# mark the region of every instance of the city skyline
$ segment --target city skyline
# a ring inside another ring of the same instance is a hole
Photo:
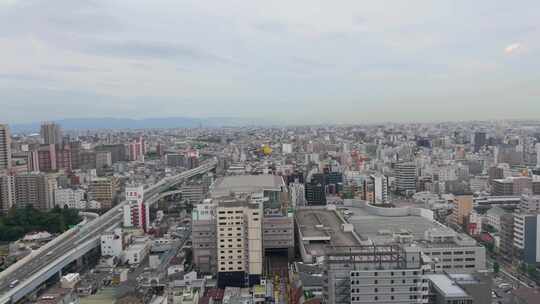
[[[0,63],[3,67],[0,77],[3,117],[9,124],[77,117],[128,117],[137,118],[177,116],[263,118],[289,124],[471,120],[482,119],[530,119],[540,114],[539,91],[535,85],[539,63],[536,19],[540,5],[530,0],[520,4],[496,2],[468,2],[436,3],[429,1],[402,3],[380,1],[331,3],[306,1],[261,3],[215,3],[211,6],[191,1],[162,1],[157,3],[113,1],[23,1],[11,0],[0,3]]]

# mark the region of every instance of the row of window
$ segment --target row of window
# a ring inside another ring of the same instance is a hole
[[[452,253],[455,255],[463,255],[464,253],[463,251],[455,251],[453,252],[449,251],[445,251],[447,252],[442,252],[442,255],[452,255]],[[434,256],[441,255],[441,252],[425,252],[426,255],[430,255],[430,254]],[[475,254],[475,251],[465,251],[465,255],[466,254],[470,255],[471,254]]]
[[[351,272],[351,275],[352,277],[359,276],[360,278],[361,274],[357,272]],[[410,275],[410,272],[408,275],[407,272],[402,271],[401,274],[403,276]],[[414,271],[413,270],[412,275],[418,275],[418,271]],[[394,272],[390,272],[391,277],[392,276],[394,276],[397,274]],[[378,272],[374,272],[373,274],[374,276],[378,276],[379,274]]]

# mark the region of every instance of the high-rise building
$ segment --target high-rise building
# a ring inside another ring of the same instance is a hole
[[[244,201],[232,198],[234,199],[222,199],[218,201],[217,210],[217,240],[218,286],[223,289],[225,286],[236,287],[243,287],[256,285],[260,283],[263,267],[262,219],[262,204]]]
[[[482,147],[483,147],[486,145],[487,141],[486,133],[484,132],[475,132],[474,137],[474,151],[475,153],[480,151]]]
[[[135,227],[140,228],[147,232],[150,226],[150,218],[149,207],[144,201],[144,186],[127,186],[125,192],[126,199],[128,203],[124,207],[124,227]]]
[[[144,161],[144,156],[146,153],[146,146],[144,138],[141,136],[129,143],[128,149],[129,153],[129,160],[132,161]]]
[[[364,197],[373,204],[385,204],[389,201],[388,192],[388,178],[384,175],[378,174],[374,174],[365,179],[363,188],[364,192]]]
[[[317,173],[312,175],[310,181],[305,184],[305,198],[308,205],[326,205],[326,188],[324,174]]]
[[[466,218],[470,215],[473,207],[473,197],[470,195],[463,195],[461,196],[457,196],[454,202],[452,210],[453,210],[451,215],[450,222],[452,224],[455,226],[462,226],[466,222]]]
[[[401,163],[397,163],[395,168],[396,178],[396,190],[401,193],[406,194],[414,194],[416,191],[416,181],[417,171],[416,164],[412,162],[403,162]]]
[[[89,200],[93,200],[97,201],[101,203],[102,208],[106,209],[110,209],[113,205],[114,198],[116,191],[117,186],[115,178],[94,178],[89,184],[89,189],[88,193],[89,197]]]
[[[63,189],[56,189],[54,193],[55,201],[55,205],[61,208],[83,209],[87,206],[85,206],[84,198],[85,194],[84,190],[80,189],[74,189],[67,188]]]
[[[540,233],[537,232],[540,231],[540,214],[536,214],[514,213],[514,246],[516,249],[516,256],[525,263],[534,265],[540,262]]]
[[[43,143],[43,144],[50,145],[61,144],[63,140],[62,135],[61,127],[57,123],[51,122],[44,122],[41,126],[40,133]]]
[[[41,174],[34,173],[15,176],[15,190],[16,206],[19,207],[30,205],[37,209],[44,210],[52,208],[54,205],[54,192],[56,188],[55,179],[49,177],[45,174]]]
[[[0,172],[11,169],[11,138],[9,129],[8,125],[0,124]]]
[[[207,274],[217,273],[217,259],[216,248],[217,244],[216,231],[216,204],[209,200],[199,204],[195,205],[192,214],[192,231],[193,255],[193,261],[199,272]]]
[[[15,186],[14,182],[15,180],[14,176],[9,175],[5,174],[0,174],[0,214],[6,214],[10,208],[14,206],[16,202],[15,199]]]

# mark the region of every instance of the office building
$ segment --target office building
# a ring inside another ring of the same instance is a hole
[[[388,203],[389,199],[388,192],[388,177],[384,175],[380,174],[373,174],[369,176],[364,180],[363,191],[363,197],[368,201],[373,204],[384,204]]]
[[[128,203],[124,207],[124,218],[123,222],[125,227],[134,227],[139,228],[147,232],[150,226],[150,218],[149,207],[144,201],[144,186],[127,185],[125,191],[125,196]]]
[[[11,138],[10,131],[8,125],[0,124],[0,172],[8,170],[11,168]]]
[[[326,187],[324,175],[319,173],[315,173],[317,174],[312,174],[309,180],[305,185],[305,195],[306,201],[308,205],[315,206],[326,205]]]
[[[514,244],[513,246],[514,238],[514,214],[508,212],[501,216],[500,220],[501,226],[501,230],[499,231],[500,239],[499,253],[502,258],[508,261],[512,261],[514,254]]]
[[[414,194],[416,191],[416,182],[417,170],[416,165],[412,162],[405,162],[403,163],[397,163],[395,167],[396,183],[396,189],[397,191],[406,195]]]
[[[217,207],[217,240],[218,284],[219,288],[224,288],[225,286],[238,287],[252,286],[260,283],[263,267],[262,220],[262,204],[244,201],[239,200],[235,198],[229,199],[219,199]]]
[[[516,213],[514,216],[514,246],[516,249],[516,257],[528,264],[533,264],[540,263],[540,214],[530,214]]]
[[[127,160],[126,153],[126,148],[124,144],[109,144],[107,145],[101,145],[96,147],[95,150],[97,152],[110,152],[111,156],[111,161],[113,164],[121,161],[125,161]]]
[[[426,268],[422,265],[421,252],[416,248],[404,248],[397,245],[381,245],[377,246],[360,246],[345,248],[337,248],[328,252],[324,258],[323,301],[327,303],[343,304],[372,303],[428,303],[429,289],[428,281],[423,277]]]
[[[166,158],[167,166],[172,167],[185,167],[186,165],[186,157],[182,154],[172,153],[168,153],[167,155],[166,153]]]
[[[48,145],[52,145],[61,144],[62,142],[62,134],[61,127],[57,123],[51,122],[44,122],[41,126],[40,133],[42,140],[43,144]]]
[[[114,199],[116,192],[117,186],[116,184],[117,182],[115,178],[94,178],[89,184],[89,190],[88,192],[89,200],[93,200],[97,201],[101,203],[102,208],[106,209],[110,209],[113,205]]]
[[[201,204],[195,205],[192,212],[192,231],[193,255],[193,262],[196,266],[198,272],[206,274],[212,274],[217,272],[217,259],[216,248],[217,244],[216,231],[216,209],[217,205],[210,200],[206,200]]]
[[[487,143],[487,139],[486,134],[485,132],[475,132],[474,137],[474,152],[476,153],[480,151]]]

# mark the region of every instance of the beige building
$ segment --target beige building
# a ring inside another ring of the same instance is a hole
[[[110,209],[113,205],[114,198],[117,188],[117,182],[116,178],[96,178],[90,181],[88,195],[89,193],[89,199],[97,201],[101,203],[102,208],[106,209]]]
[[[221,289],[226,286],[240,287],[249,286],[260,284],[263,264],[262,229],[262,203],[252,203],[234,198],[225,198],[218,201],[217,212],[217,227],[216,225],[217,239],[218,285]]]
[[[14,182],[15,178],[9,175],[0,175],[0,213],[5,215],[14,204],[15,206],[15,191],[14,193],[15,186]]]
[[[464,195],[460,196],[456,196],[453,206],[452,213],[450,220],[451,225],[461,226],[465,223],[465,219],[471,212],[473,208],[473,199],[472,195]]]

